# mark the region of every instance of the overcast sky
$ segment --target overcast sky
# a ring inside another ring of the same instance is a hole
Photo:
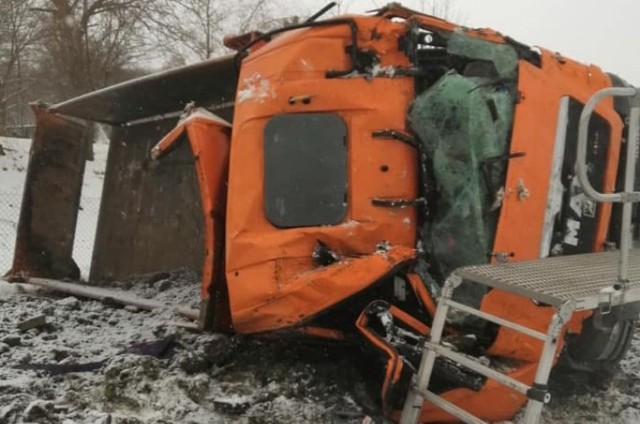
[[[489,27],[526,44],[543,47],[584,63],[594,63],[607,72],[613,72],[632,83],[640,86],[640,1],[634,0],[453,0],[454,6],[464,18],[464,25],[472,27]],[[342,4],[348,7],[350,12],[360,12],[387,4],[389,0],[343,0]],[[430,1],[406,0],[400,3],[418,10],[423,3],[428,5]],[[329,1],[302,0],[311,9],[318,9]]]

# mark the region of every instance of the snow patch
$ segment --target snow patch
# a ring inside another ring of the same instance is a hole
[[[607,294],[615,293],[619,291],[617,290],[616,290],[614,286],[608,286],[610,287],[606,287],[600,290],[600,293]]]
[[[186,123],[196,119],[201,119],[210,121],[221,124],[227,127],[231,127],[231,124],[227,121],[207,110],[203,108],[198,107],[191,113],[187,116],[181,119],[179,123],[180,124]]]
[[[346,228],[355,228],[361,225],[361,223],[355,220],[349,220],[340,225]]]
[[[2,283],[0,302],[0,340],[9,337],[20,341],[0,351],[0,422],[20,424],[31,422],[54,423],[89,423],[124,422],[137,424],[245,422],[292,423],[322,422],[361,423],[366,414],[357,399],[373,404],[366,391],[364,382],[347,357],[329,356],[324,347],[230,338],[219,334],[196,334],[182,327],[181,318],[171,311],[136,312],[110,307],[96,301],[85,301],[73,298],[56,298],[8,288],[17,287]],[[200,279],[194,272],[180,271],[133,277],[114,286],[120,289],[129,288],[133,295],[195,307],[199,302]],[[126,351],[136,344],[167,339],[178,341],[172,353],[160,358]],[[90,372],[74,372],[53,376],[43,371],[18,368],[28,364],[73,365],[100,362],[98,368]],[[50,327],[19,332],[16,325],[19,321],[43,313]]]
[[[379,64],[377,64],[372,67],[371,71],[371,75],[375,77],[387,77],[392,78],[396,76],[397,69],[393,66],[382,66]]]
[[[255,73],[244,79],[240,85],[237,95],[237,103],[240,104],[246,101],[252,100],[256,100],[262,103],[267,99],[273,96],[269,81],[269,80],[258,73]]]

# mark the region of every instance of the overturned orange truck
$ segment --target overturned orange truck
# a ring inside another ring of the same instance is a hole
[[[512,418],[528,400],[525,421],[535,423],[549,397],[547,382],[553,365],[589,373],[615,364],[627,351],[638,315],[640,275],[638,192],[637,157],[639,100],[636,90],[620,78],[546,50],[531,48],[492,30],[466,28],[392,4],[368,15],[319,19],[319,14],[300,24],[265,33],[256,32],[225,40],[238,54],[120,84],[53,106],[35,105],[38,121],[12,273],[53,278],[78,277],[71,250],[90,121],[112,125],[111,142],[91,275],[97,281],[137,272],[203,263],[200,324],[207,330],[275,337],[306,337],[360,344],[373,377],[380,382],[379,398],[387,415],[402,422],[493,421]]]

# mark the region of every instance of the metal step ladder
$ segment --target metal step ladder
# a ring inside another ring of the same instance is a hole
[[[596,93],[586,104],[580,118],[576,165],[577,175],[586,195],[599,202],[623,202],[620,251],[548,258],[531,261],[464,267],[454,271],[445,283],[433,321],[430,338],[424,345],[421,361],[405,403],[400,424],[417,424],[425,400],[467,423],[480,424],[484,421],[428,390],[436,356],[448,358],[471,370],[496,381],[528,397],[524,420],[528,424],[538,423],[543,407],[550,399],[547,384],[556,354],[558,339],[564,326],[575,312],[583,310],[604,309],[633,302],[640,301],[640,249],[631,249],[632,240],[631,225],[633,203],[640,202],[640,192],[634,192],[635,169],[640,137],[640,90],[630,87],[605,89]],[[440,343],[448,313],[452,309],[467,313],[540,340],[544,342],[533,385],[529,386],[495,370],[467,355],[463,355]],[[598,193],[590,183],[587,174],[586,153],[589,122],[596,106],[602,99],[613,96],[631,98],[631,105],[624,192],[608,194]],[[555,310],[546,334],[459,303],[452,299],[453,292],[464,280],[503,290],[552,306]]]

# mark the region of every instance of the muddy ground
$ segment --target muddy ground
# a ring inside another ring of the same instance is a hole
[[[0,283],[0,424],[29,423],[98,423],[102,424],[173,423],[346,423],[381,422],[380,413],[354,363],[356,354],[321,346],[304,346],[226,337],[213,334],[198,334],[183,326],[184,320],[170,311],[146,312],[34,291],[29,287]],[[629,354],[614,377],[597,383],[577,379],[564,387],[545,412],[544,423],[640,423],[640,337],[637,333]],[[197,277],[189,272],[137,277],[123,285],[141,296],[196,307],[198,300]],[[20,332],[16,324],[39,315],[45,315],[47,325]]]

